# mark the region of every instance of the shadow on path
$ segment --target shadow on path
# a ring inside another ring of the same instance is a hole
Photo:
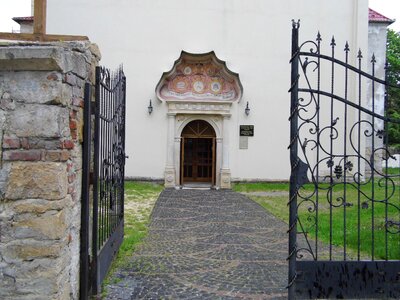
[[[266,212],[263,208],[243,195],[227,190],[184,190],[166,189],[161,193],[153,211],[148,235],[144,242],[134,254],[128,266],[116,273],[115,277],[119,278],[118,283],[107,286],[108,295],[106,299],[286,299],[287,265],[285,258],[287,254],[287,225]]]

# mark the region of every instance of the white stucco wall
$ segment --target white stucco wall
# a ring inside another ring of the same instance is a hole
[[[20,33],[33,33],[33,24],[26,24],[22,23],[20,26]]]
[[[387,39],[387,23],[370,23],[368,30],[368,50],[369,58],[375,55],[376,61],[374,68],[375,76],[380,79],[385,80],[386,47]],[[372,83],[369,79],[367,82],[367,108],[372,111],[376,112],[377,114],[384,115],[385,103],[385,88],[384,84],[374,83],[374,97],[372,97]],[[374,139],[370,138],[366,140],[367,155],[371,156],[373,150],[375,154],[375,168],[380,171],[381,168],[382,157],[383,155],[381,150],[376,151],[375,149],[382,149],[383,145],[383,139],[374,135]],[[374,121],[375,123],[375,130],[384,130],[384,122],[376,118]],[[368,72],[372,75],[372,64],[368,63]]]
[[[267,1],[263,0],[115,0],[72,0],[66,1],[48,0],[48,33],[86,35],[101,48],[102,64],[113,68],[122,62],[127,76],[127,156],[126,175],[163,178],[167,151],[167,106],[156,99],[154,89],[163,72],[170,70],[182,50],[195,53],[214,51],[219,58],[226,61],[229,69],[239,73],[244,90],[243,99],[232,106],[232,116],[229,120],[230,165],[232,178],[252,179],[287,180],[290,172],[288,147],[289,141],[289,105],[290,67],[291,19],[301,19],[300,40],[315,39],[316,32],[320,31],[327,51],[330,39],[334,33],[339,50],[343,48],[345,41],[349,40],[351,49],[367,49],[368,33],[368,0],[338,0],[334,1],[306,0]],[[255,124],[255,136],[249,138],[248,150],[239,150],[239,127],[241,125]],[[154,110],[150,117],[146,111],[150,98],[153,102]],[[243,113],[248,100],[251,110],[249,117]],[[355,63],[355,51],[351,59]]]
[[[368,30],[369,41],[368,45],[369,59],[374,54],[376,58],[375,69],[375,76],[385,81],[385,72],[386,54],[387,32],[387,28],[388,24],[384,23],[370,23]],[[384,110],[384,99],[385,89],[384,85],[376,85],[375,96],[375,111],[383,116]],[[372,102],[371,87],[368,90],[368,106],[372,111]],[[372,75],[372,64],[368,64],[368,72]]]

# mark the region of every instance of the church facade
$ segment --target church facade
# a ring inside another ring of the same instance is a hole
[[[347,40],[351,51],[350,62],[356,63],[358,48],[369,54],[369,20],[368,1],[354,0],[321,1],[317,0],[289,0],[283,1],[237,0],[226,1],[204,0],[134,1],[78,0],[64,1],[48,0],[48,33],[88,35],[91,41],[98,44],[102,53],[102,64],[111,67],[123,63],[127,81],[127,110],[126,153],[129,157],[126,163],[126,175],[132,178],[163,179],[167,188],[193,184],[210,185],[219,188],[229,188],[233,180],[288,181],[290,171],[288,146],[289,142],[289,105],[291,34],[291,19],[300,19],[301,41],[314,40],[319,30],[325,43],[323,51],[329,51],[329,42],[334,34],[337,45],[345,45]]]

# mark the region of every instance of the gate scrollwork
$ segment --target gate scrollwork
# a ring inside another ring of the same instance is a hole
[[[377,267],[371,263],[378,261],[379,268],[383,266],[391,277],[400,266],[400,225],[400,169],[389,169],[388,160],[395,159],[388,146],[388,123],[400,123],[400,121],[387,117],[385,104],[388,96],[385,91],[389,84],[385,79],[376,77],[377,70],[386,67],[373,54],[368,67],[370,74],[362,69],[367,67],[360,49],[353,57],[349,44],[345,42],[343,60],[336,57],[337,42],[333,36],[329,43],[330,56],[322,54],[322,35],[318,33],[315,41],[307,41],[299,45],[298,38],[300,22],[293,22],[292,36],[291,79],[291,111],[290,115],[291,133],[289,149],[292,169],[289,202],[290,209],[289,226],[289,297],[309,295],[309,297],[331,297],[337,293],[348,297],[375,296],[377,290],[382,290],[387,297],[400,296],[400,291],[394,288],[390,291],[380,280],[373,280],[367,284],[362,276],[355,276],[351,283],[341,283],[343,273],[333,271],[342,268],[353,268],[362,274],[368,270],[373,274]],[[320,276],[323,270],[337,274]],[[368,284],[368,289],[355,288]],[[357,66],[350,65],[350,61],[356,62]]]

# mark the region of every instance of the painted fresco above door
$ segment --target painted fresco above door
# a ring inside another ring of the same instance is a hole
[[[168,72],[163,73],[162,77],[156,87],[156,93],[158,98],[162,101],[179,101],[200,102],[204,101],[209,102],[231,102],[240,101],[243,91],[238,74],[231,71],[227,68],[225,62],[217,58],[213,51],[205,54],[193,54],[182,51],[179,59],[175,61],[173,68]]]

